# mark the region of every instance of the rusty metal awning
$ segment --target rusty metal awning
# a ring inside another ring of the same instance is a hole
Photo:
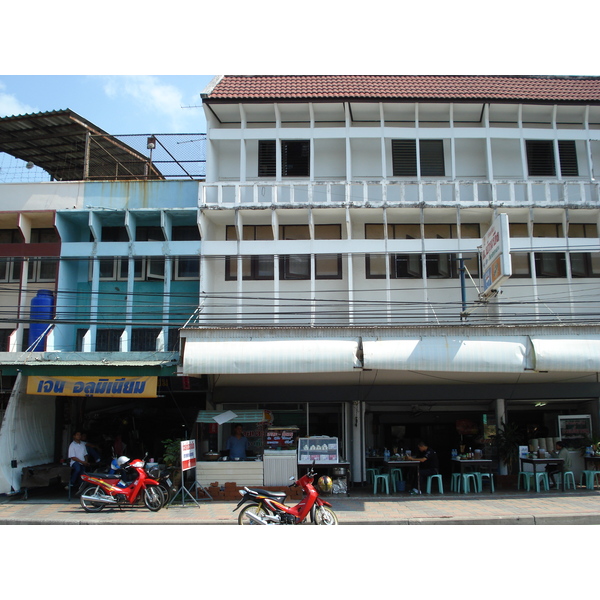
[[[165,179],[146,156],[96,126],[69,109],[0,118],[0,151],[44,169],[54,180],[65,181],[92,179]]]

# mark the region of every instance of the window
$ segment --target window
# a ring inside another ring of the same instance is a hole
[[[525,253],[511,252],[512,278],[527,278],[531,277],[530,262],[529,253]]]
[[[96,351],[103,352],[118,352],[120,349],[120,339],[124,329],[98,329],[96,333]]]
[[[56,281],[58,262],[56,259],[29,258],[28,263],[28,282],[51,282]]]
[[[597,228],[596,224],[584,223],[569,223],[568,228],[568,237],[575,238],[597,238],[598,236]]]
[[[306,140],[282,141],[282,175],[286,177],[310,176],[310,142]]]
[[[272,280],[274,277],[274,259],[273,255],[242,256],[242,280]],[[244,225],[242,229],[243,241],[268,240],[273,240],[273,231],[271,225]],[[227,256],[225,260],[225,280],[237,280],[238,262],[237,256]],[[235,226],[226,226],[226,240],[237,240],[237,235]]]
[[[4,257],[0,259],[0,281],[17,282],[21,282],[21,276],[23,261],[21,257],[9,258]]]
[[[566,272],[565,253],[534,253],[535,270],[537,277],[566,277]]]
[[[199,279],[200,273],[200,261],[198,256],[182,256],[175,259],[175,274],[174,278],[177,280],[192,280]]]
[[[310,175],[310,140],[281,140],[282,177],[304,177]],[[259,140],[258,145],[258,177],[276,177],[276,140]]]
[[[161,332],[161,328],[132,328],[131,333],[131,352],[140,351],[155,351],[157,346],[157,338]]]
[[[544,176],[556,176],[556,168],[554,148],[554,142],[551,140],[526,140],[526,152],[529,177]],[[578,176],[578,166],[577,161],[576,146],[574,141],[558,141],[558,147],[560,168],[562,177],[574,177]]]
[[[571,273],[573,278],[590,277],[600,277],[600,253],[570,253],[570,259]]]
[[[192,226],[172,226],[172,237],[173,241],[200,241],[200,235],[199,230],[197,224]]]
[[[417,145],[416,140],[392,140],[392,166],[393,176],[404,177],[417,177]],[[426,177],[445,176],[445,168],[443,140],[419,140],[419,163],[421,176]]]

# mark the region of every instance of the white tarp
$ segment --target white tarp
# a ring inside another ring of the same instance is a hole
[[[184,346],[183,363],[183,375],[208,374],[291,373],[348,372],[361,365],[356,356],[358,348],[358,339],[288,339],[271,340],[259,339],[255,340],[199,341],[188,338]]]
[[[600,338],[596,336],[554,336],[552,337],[531,337],[535,355],[535,370],[553,372],[559,371],[566,372],[600,372]]]
[[[25,387],[23,375],[19,374],[16,379],[0,428],[0,493],[9,493],[20,490],[22,468],[28,466],[52,463],[54,458],[55,402],[53,397],[28,395],[24,393]],[[13,460],[17,461],[17,467],[12,469],[11,464]]]
[[[364,368],[369,369],[428,371],[439,372],[471,372],[478,373],[523,372],[528,365],[528,340],[526,336],[520,337],[494,337],[466,338],[440,337],[382,340],[363,340]]]

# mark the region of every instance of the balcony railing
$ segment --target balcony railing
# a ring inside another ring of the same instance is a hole
[[[364,206],[390,204],[399,205],[414,205],[447,206],[453,205],[470,206],[506,205],[567,206],[598,204],[600,197],[599,183],[587,180],[569,181],[505,180],[485,181],[481,180],[391,181],[386,180],[374,181],[287,181],[281,182],[265,181],[243,182],[235,181],[200,184],[199,206],[278,205],[359,205]]]

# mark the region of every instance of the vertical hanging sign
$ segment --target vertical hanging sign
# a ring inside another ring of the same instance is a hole
[[[482,242],[482,266],[484,289],[481,297],[487,298],[497,291],[501,284],[509,278],[512,274],[512,268],[510,256],[510,243],[508,215],[504,213],[500,213],[494,220],[492,224],[484,236]]]

